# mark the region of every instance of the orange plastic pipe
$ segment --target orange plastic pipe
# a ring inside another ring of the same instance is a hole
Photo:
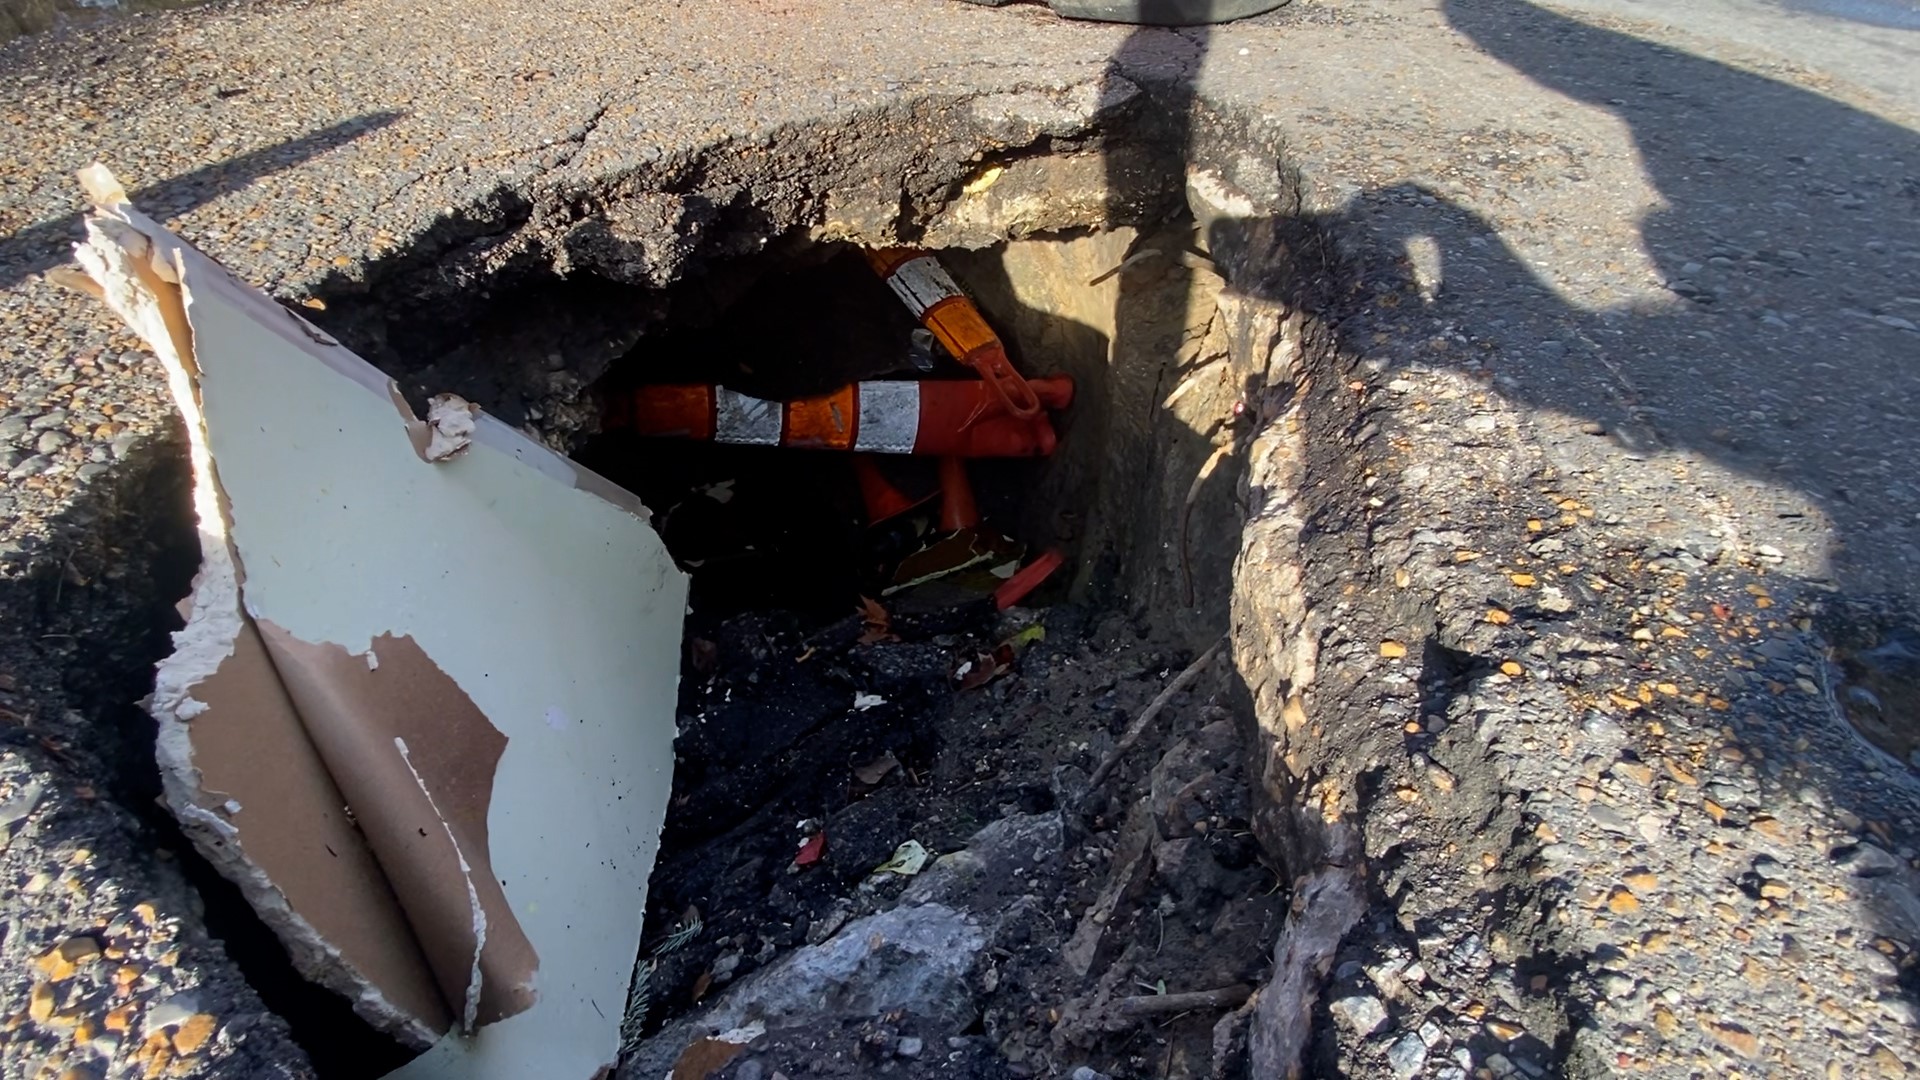
[[[1058,439],[1044,411],[1025,421],[1000,410],[989,384],[982,380],[869,381],[844,387],[829,394],[782,403],[758,399],[712,385],[647,386],[616,397],[609,404],[603,426],[649,436],[691,438],[740,444],[969,457],[1023,457],[1051,455]],[[1023,384],[1045,408],[1064,409],[1072,402],[1075,388],[1069,376],[1053,376]]]

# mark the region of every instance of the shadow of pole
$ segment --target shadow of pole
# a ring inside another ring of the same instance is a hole
[[[254,150],[131,191],[129,201],[159,221],[185,214],[220,197],[239,190],[264,177],[293,168],[400,120],[405,114],[390,110],[364,114],[280,143]],[[25,228],[0,240],[0,289],[10,288],[29,277],[67,263],[71,258],[71,243],[83,239],[82,214],[76,213]]]

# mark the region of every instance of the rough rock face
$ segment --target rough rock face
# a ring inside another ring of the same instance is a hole
[[[787,1030],[820,1031],[896,1013],[938,1037],[959,1036],[977,1017],[967,980],[988,937],[969,915],[944,904],[906,904],[850,922],[830,939],[799,949],[729,990],[714,1006],[665,1030],[624,1061],[621,1075],[636,1078],[663,1076],[697,1039],[755,1025],[776,1039]]]

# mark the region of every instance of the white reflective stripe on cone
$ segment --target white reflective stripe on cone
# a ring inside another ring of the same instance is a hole
[[[900,265],[887,279],[890,286],[916,317],[922,316],[934,304],[948,297],[961,294],[958,286],[933,256],[927,255],[914,258]]]
[[[715,440],[726,443],[775,446],[780,444],[784,421],[782,404],[743,395],[723,387],[714,387],[716,416]]]
[[[920,401],[919,383],[910,381],[878,381],[859,383],[859,423],[853,450],[904,454],[913,452],[919,424]]]

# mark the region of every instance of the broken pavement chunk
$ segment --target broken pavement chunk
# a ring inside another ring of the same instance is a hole
[[[307,976],[348,996],[368,1020],[428,1052],[392,1075],[410,1080],[592,1077],[611,1064],[668,792],[685,584],[633,496],[456,399],[437,399],[426,423],[413,418],[385,375],[134,210],[107,170],[95,165],[81,177],[96,205],[76,254],[103,299],[158,352],[189,431],[202,562],[172,654],[158,666],[152,699],[166,801],[200,850],[241,888]]]
[[[941,902],[905,905],[853,920],[825,941],[794,950],[730,987],[701,1013],[672,1022],[642,1044],[625,1065],[624,1075],[648,1079],[679,1074],[673,1067],[688,1046],[718,1031],[762,1027],[768,1032],[857,1024],[890,1013],[913,1018],[913,1029],[959,1035],[979,1017],[969,977],[988,942],[988,933],[969,915]]]

